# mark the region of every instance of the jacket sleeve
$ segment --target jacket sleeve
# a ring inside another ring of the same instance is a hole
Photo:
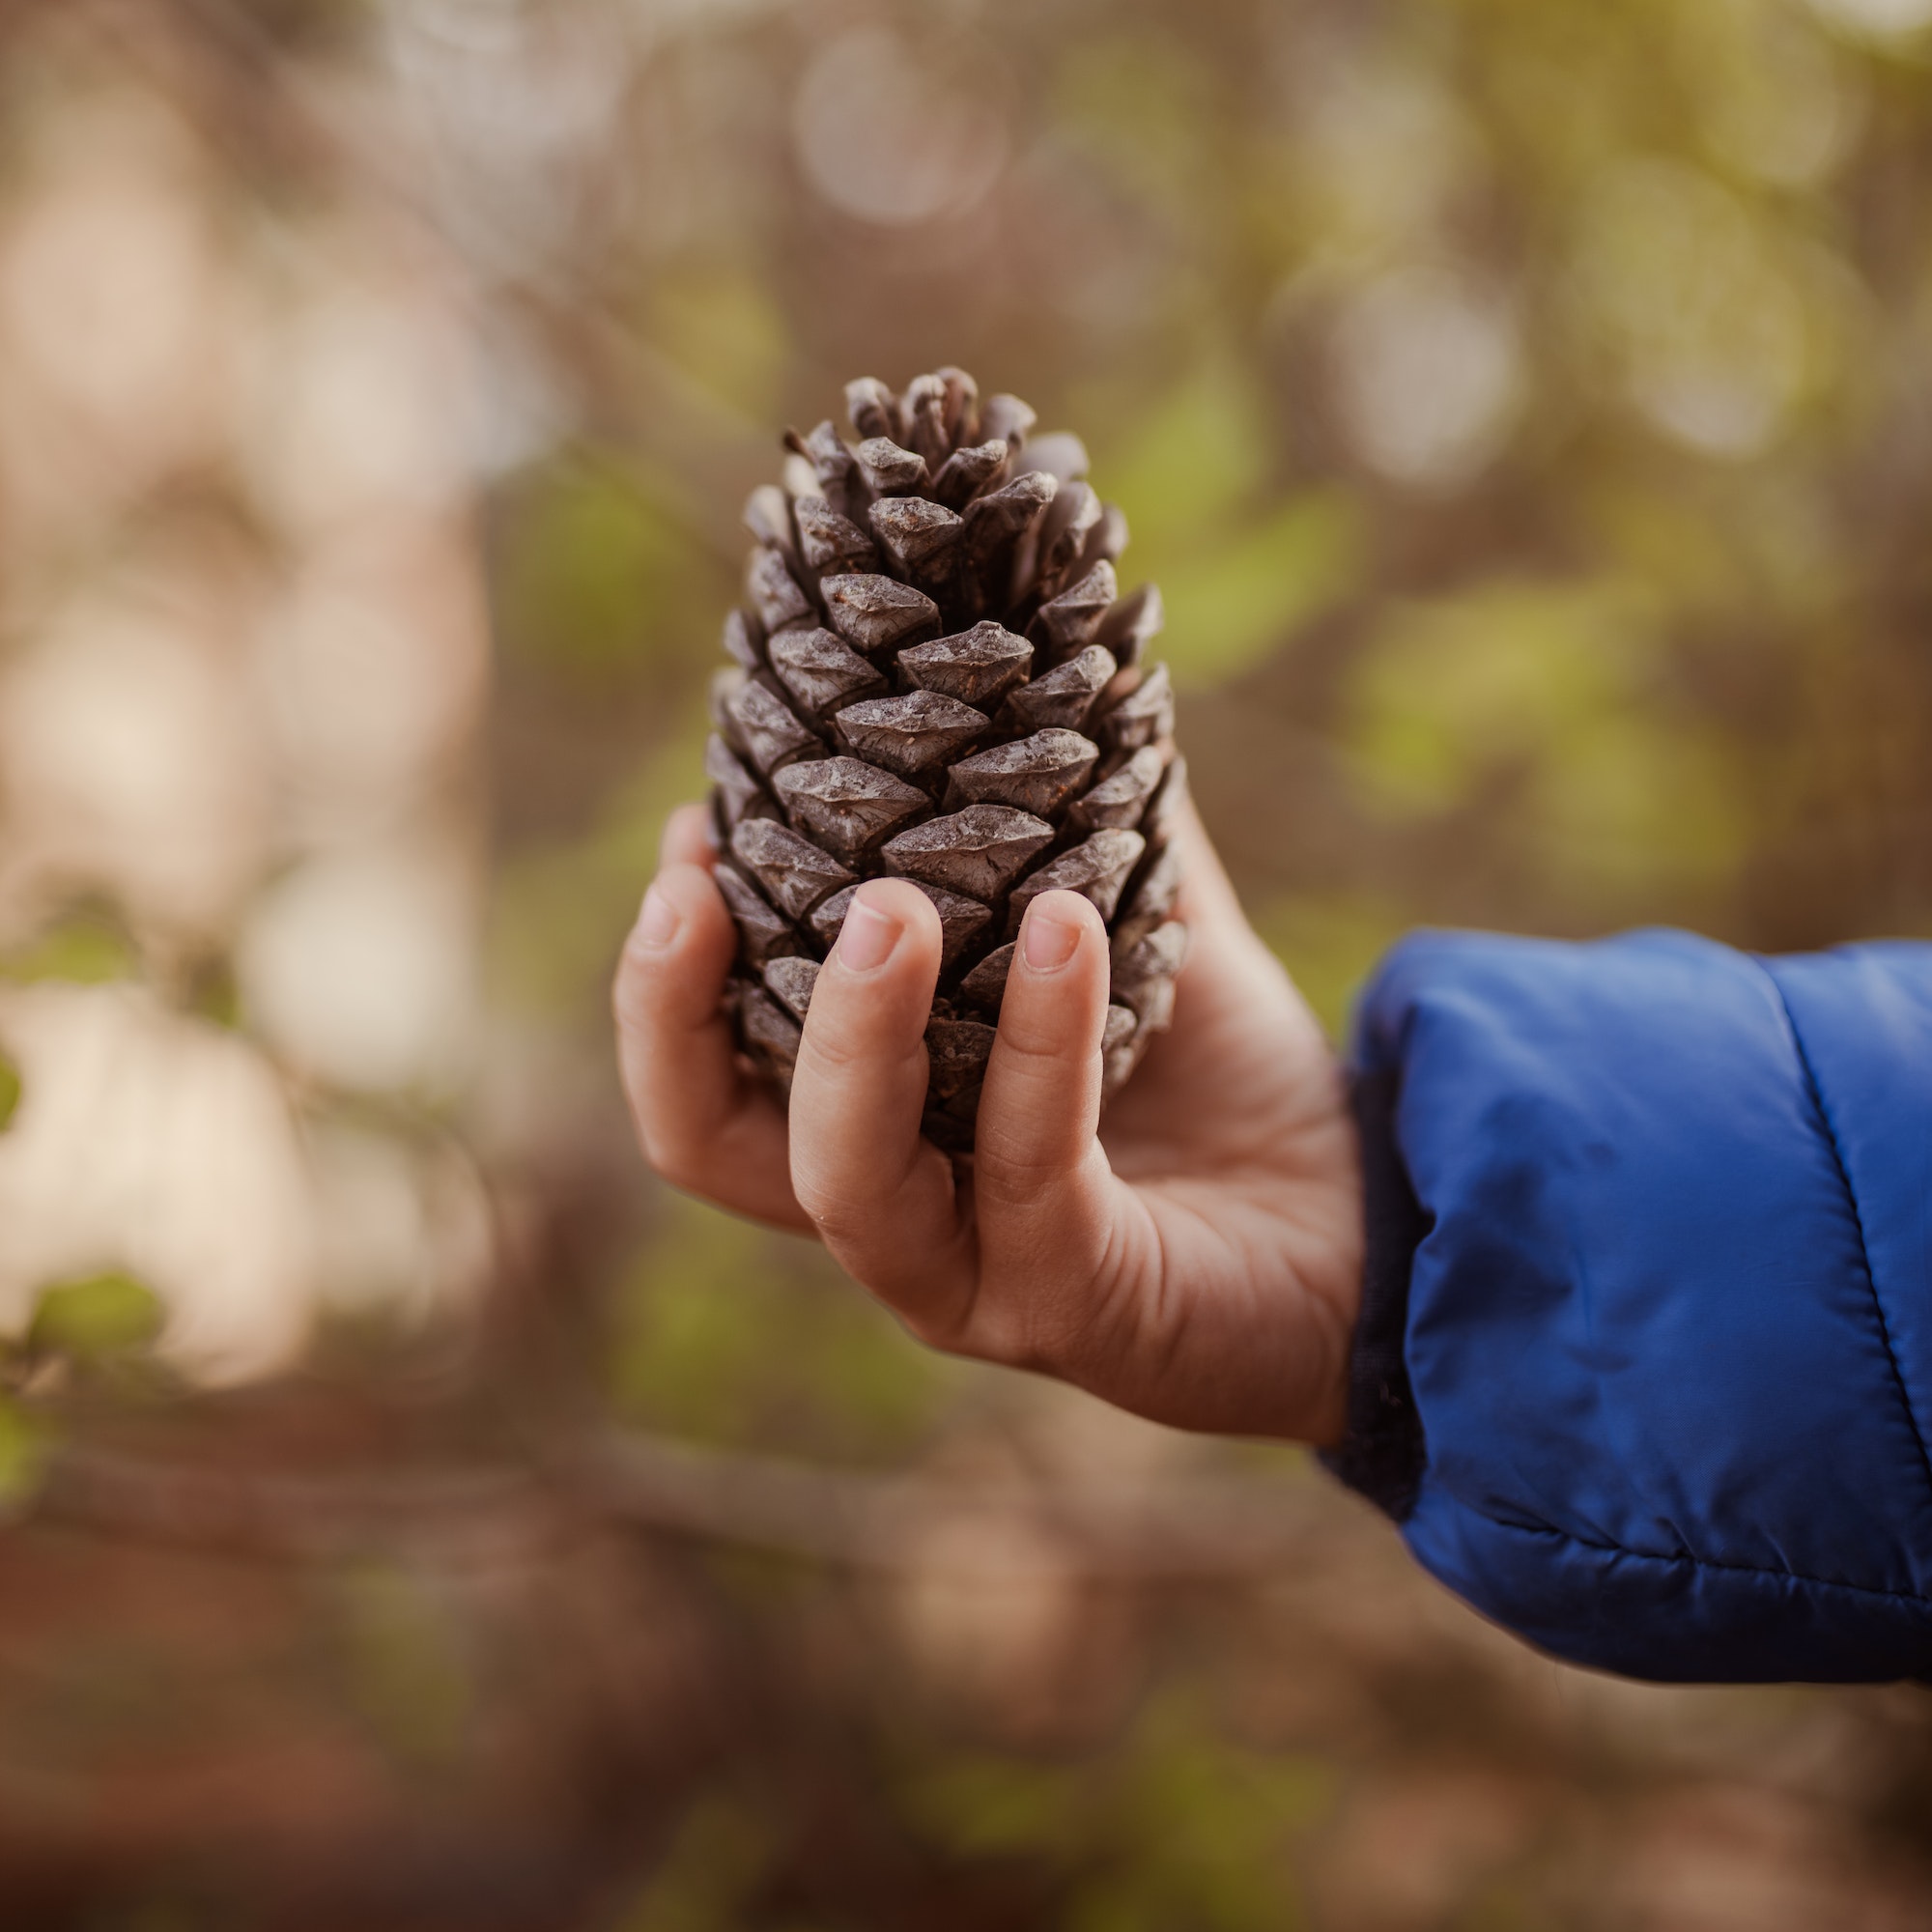
[[[1581,1663],[1658,1680],[1875,1680],[1932,1674],[1932,946],[1895,944],[1765,960],[1678,933],[1647,933],[1586,945],[1423,933],[1388,957],[1365,997],[1357,1036],[1357,1090],[1370,1198],[1370,1271],[1355,1355],[1349,1437],[1330,1463],[1396,1517],[1416,1558],[1474,1607],[1549,1651]]]

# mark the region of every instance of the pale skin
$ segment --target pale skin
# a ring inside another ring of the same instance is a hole
[[[719,1000],[735,950],[734,925],[714,881],[705,810],[688,806],[667,827],[662,865],[625,949],[613,994],[623,1078],[643,1153],[668,1183],[753,1220],[816,1238],[920,1340],[938,1349],[1060,1378],[1129,1410],[1185,1429],[1334,1443],[1344,1432],[1347,1359],[1360,1293],[1363,1238],[1360,1165],[1341,1070],[1313,1014],[1248,923],[1213,849],[1191,810],[1178,832],[1188,870],[1179,911],[1191,933],[1171,1032],[1157,1038],[1130,1083],[1100,1114],[1100,1044],[1108,992],[1108,938],[1094,906],[1066,891],[1042,894],[1026,913],[984,1085],[972,1169],[959,1169],[918,1131],[927,1074],[923,1036],[941,958],[938,915],[913,885],[884,878],[864,886],[812,993],[789,1110],[739,1066]]]

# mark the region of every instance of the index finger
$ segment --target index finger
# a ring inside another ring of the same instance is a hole
[[[672,857],[653,882],[623,952],[612,992],[621,1074],[639,1143],[650,1164],[671,1184],[739,1213],[791,1230],[810,1232],[789,1185],[786,1119],[778,1101],[742,1070],[721,996],[738,943],[731,916],[706,867]],[[691,830],[674,822],[666,838],[672,854]]]

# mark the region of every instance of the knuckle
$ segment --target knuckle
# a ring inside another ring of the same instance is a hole
[[[791,1176],[794,1197],[826,1244],[835,1250],[855,1276],[875,1289],[878,1284],[867,1276],[893,1274],[903,1257],[919,1253],[905,1194],[905,1174],[891,1160],[861,1160],[853,1151],[806,1146],[809,1136],[794,1140]]]
[[[825,1160],[823,1147],[810,1131],[793,1136],[790,1151],[790,1175],[794,1195],[804,1212],[822,1233],[845,1218],[853,1191],[841,1185],[834,1165]]]
[[[1003,1015],[998,1037],[1010,1065],[1033,1077],[1060,1073],[1067,1064],[1084,1059],[1083,1042],[1068,1037],[1064,1027],[1053,1022],[1046,1015],[1018,1009]]]
[[[794,1182],[794,1191],[805,1212],[826,1244],[839,1250],[859,1251],[879,1234],[880,1220],[875,1203],[801,1176]]]
[[[1064,1075],[1047,1089],[1031,1091],[1005,1084],[980,1111],[976,1158],[976,1186],[981,1198],[1002,1208],[1033,1208],[1072,1180],[1094,1148],[1079,1098]],[[1051,1112],[1039,1101],[1040,1090],[1053,1095]]]
[[[827,1014],[815,1032],[809,1018],[800,1056],[802,1076],[812,1082],[829,1080],[844,1084],[896,1074],[918,1059],[923,1068],[924,1054],[923,1041],[915,1040],[909,1053],[902,1044],[884,1036],[882,1030],[863,1017],[836,1011]],[[814,995],[811,1017],[817,1017],[818,1002]]]
[[[843,1013],[828,1012],[821,1018],[818,1012],[818,998],[814,996],[812,1014],[808,1019],[800,1058],[816,1076],[843,1077],[866,1065],[872,1057],[867,1042]]]
[[[1008,999],[999,1019],[997,1053],[1009,1070],[1009,1076],[1028,1081],[1065,1084],[1070,1072],[1099,1059],[1099,1009],[1086,1014],[1061,999]]]
[[[976,1189],[980,1199],[998,1209],[1033,1206],[1065,1176],[1066,1162],[1060,1156],[1027,1145],[1010,1131],[988,1122],[980,1130],[976,1154]]]

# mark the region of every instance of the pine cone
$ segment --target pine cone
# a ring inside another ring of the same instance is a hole
[[[1011,395],[980,400],[971,376],[948,369],[918,378],[897,397],[873,378],[847,385],[852,445],[826,420],[806,436],[787,433],[783,484],[754,491],[744,519],[757,541],[746,573],[746,606],[727,617],[706,759],[721,854],[717,877],[740,929],[740,959],[726,994],[744,1054],[779,1091],[787,1093],[813,980],[862,880],[904,876],[925,893],[941,918],[944,962],[926,1038],[931,1071],[923,1131],[944,1149],[966,1154],[1016,933],[1026,906],[1040,891],[1068,888],[1095,903],[1112,934],[1112,996],[1103,1049],[1108,1095],[1129,1076],[1153,1034],[1168,1024],[1186,934],[1172,917],[1179,872],[1167,837],[1186,781],[1172,740],[1174,703],[1165,667],[1142,662],[1163,620],[1153,585],[1120,598],[1115,564],[1126,541],[1125,520],[1085,483],[1086,452],[1073,436],[1029,437],[1035,412]]]

